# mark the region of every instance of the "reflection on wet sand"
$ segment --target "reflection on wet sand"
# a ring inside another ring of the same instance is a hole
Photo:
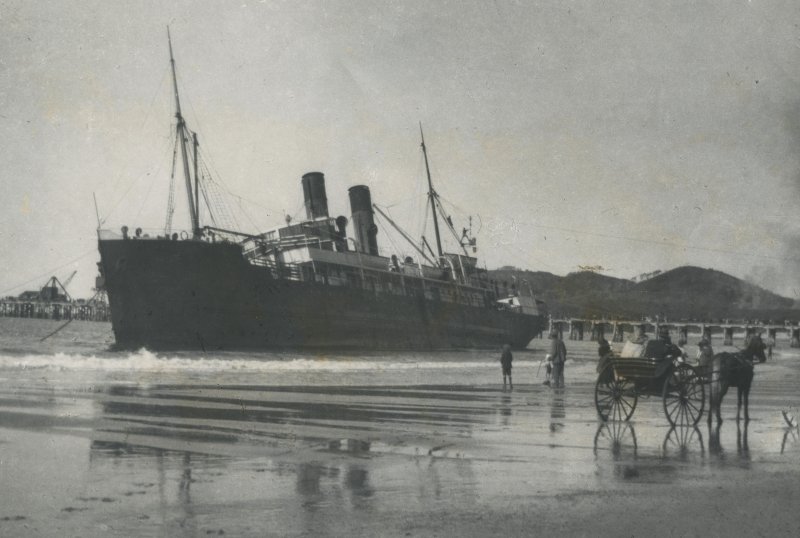
[[[697,426],[683,425],[677,425],[671,427],[664,440],[662,447],[664,458],[676,458],[686,462],[694,454],[699,454],[704,457],[705,449],[702,433]]]
[[[512,414],[511,404],[512,400],[510,394],[503,392],[499,398],[499,403],[497,407],[497,413],[499,420],[499,424],[503,426],[508,426],[510,418]]]
[[[80,480],[72,480],[53,520],[74,519],[73,535],[84,535],[85,526],[113,525],[124,536],[126,531],[181,536],[214,534],[259,535],[259,528],[286,529],[288,534],[346,535],[347,521],[355,516],[377,522],[400,507],[410,513],[452,506],[499,508],[507,498],[542,497],[595,489],[603,491],[632,484],[710,480],[797,461],[797,430],[785,431],[780,450],[788,455],[776,463],[778,448],[766,419],[767,403],[755,408],[756,429],[749,432],[743,423],[737,431],[731,421],[707,434],[694,427],[669,428],[659,406],[641,406],[634,422],[598,423],[593,403],[593,384],[574,382],[566,390],[519,384],[512,393],[495,386],[297,386],[107,383],[82,392],[34,386],[23,393],[0,389],[0,444],[7,432],[73,436],[84,443],[73,443],[73,458],[89,463]],[[735,459],[722,447],[737,447]],[[15,512],[0,517],[31,516]],[[40,466],[51,460],[37,457]]]
[[[551,395],[550,418],[549,428],[551,433],[555,433],[556,432],[564,427],[564,419],[566,416],[565,397],[563,388],[554,388]]]
[[[782,440],[780,453],[784,454],[786,448],[788,443],[795,443],[800,441],[800,437],[798,428],[786,427]]]
[[[715,426],[709,426],[709,453],[712,457],[714,462],[717,466],[732,464],[745,469],[750,469],[751,458],[748,440],[749,421],[735,421],[736,425],[736,451],[737,459],[730,461],[721,441],[721,432],[722,426],[718,424]]]
[[[594,450],[595,460],[600,468],[611,464],[614,478],[625,480],[639,476],[637,461],[637,455],[638,446],[635,431],[633,425],[627,422],[611,421],[600,423],[594,437]],[[611,462],[606,459],[608,454],[611,454]]]
[[[750,469],[751,459],[748,441],[748,426],[743,422],[736,429],[736,460],[730,461],[721,441],[720,425],[709,430],[709,443],[707,451],[704,442],[704,436],[697,426],[676,426],[668,429],[661,444],[661,452],[655,451],[653,444],[642,447],[637,438],[633,424],[626,422],[612,421],[599,424],[594,439],[594,455],[597,464],[601,469],[611,465],[616,478],[626,480],[646,478],[650,481],[674,480],[678,477],[689,477],[700,468],[708,464],[718,467],[732,464],[741,469]]]

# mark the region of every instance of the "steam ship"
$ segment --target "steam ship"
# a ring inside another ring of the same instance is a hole
[[[490,280],[473,255],[477,243],[466,229],[459,239],[433,187],[422,128],[420,132],[429,190],[428,195],[434,226],[436,252],[423,237],[419,246],[373,202],[367,185],[356,185],[348,188],[353,234],[348,236],[346,216],[329,217],[324,173],[310,172],[301,177],[307,219],[261,233],[249,234],[200,223],[200,200],[209,201],[198,166],[199,154],[196,134],[188,129],[181,112],[171,39],[169,47],[177,121],[176,135],[182,163],[192,232],[171,233],[169,218],[163,234],[152,236],[123,227],[120,233],[98,229],[100,279],[109,301],[117,348],[233,350],[242,349],[438,349],[496,347],[505,344],[522,349],[544,329],[544,304],[534,298],[532,289],[502,288]],[[384,217],[415,248],[418,258],[379,254],[375,214]],[[459,241],[460,252],[443,252],[438,216]]]

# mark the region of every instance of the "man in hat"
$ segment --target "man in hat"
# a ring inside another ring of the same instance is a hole
[[[596,369],[598,373],[602,373],[611,361],[613,353],[612,349],[608,341],[601,335],[598,339],[598,351],[599,359],[598,364]]]
[[[652,356],[648,357],[656,360],[655,377],[660,377],[664,375],[669,371],[674,360],[684,355],[683,350],[679,347],[672,343],[668,327],[660,327],[658,331],[658,340],[647,347]]]
[[[699,367],[702,369],[710,367],[714,357],[714,353],[711,345],[709,341],[704,338],[698,343],[698,351],[697,358]]]

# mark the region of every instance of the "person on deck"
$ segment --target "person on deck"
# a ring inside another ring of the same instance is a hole
[[[512,374],[511,376],[512,367],[513,355],[512,356],[510,345],[505,344],[501,355],[500,360],[502,368],[503,380],[503,386],[505,391],[506,383],[506,376],[508,379],[509,388],[513,390]]]

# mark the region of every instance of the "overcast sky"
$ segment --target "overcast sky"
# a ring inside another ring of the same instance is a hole
[[[105,227],[163,228],[169,191],[174,117],[166,34],[170,24],[184,112],[221,184],[240,197],[227,200],[245,232],[282,225],[285,214],[302,217],[301,174],[315,169],[325,172],[331,215],[349,214],[346,189],[355,184],[369,184],[375,200],[413,235],[432,235],[430,224],[423,229],[425,178],[419,145],[419,121],[423,124],[435,183],[459,230],[472,214],[481,257],[490,268],[506,265],[565,274],[586,266],[602,266],[604,274],[625,278],[687,264],[718,269],[791,297],[800,298],[800,223],[796,215],[800,191],[800,1],[700,1],[391,1],[313,2],[265,0],[250,2],[0,2],[0,175],[0,296],[38,287],[52,274],[63,278],[78,269],[70,291],[86,297],[96,272],[96,217],[92,196],[95,192]],[[382,226],[378,239],[382,250],[410,250]],[[177,182],[175,226],[188,227],[182,185]]]

